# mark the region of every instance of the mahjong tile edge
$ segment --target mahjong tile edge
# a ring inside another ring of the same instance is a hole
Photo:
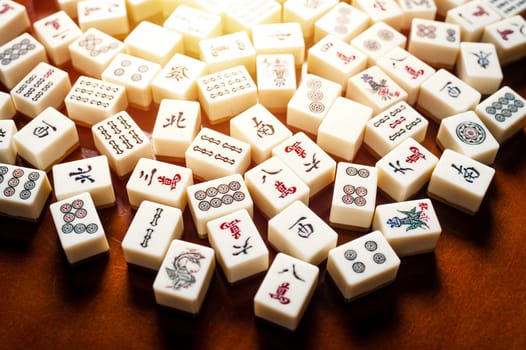
[[[59,243],[48,205],[37,223],[0,218],[0,347],[5,349],[140,348],[248,348],[336,348],[340,349],[363,348],[497,348],[526,349],[526,298],[524,233],[526,229],[524,216],[526,179],[526,135],[523,129],[500,148],[494,166],[496,173],[482,206],[476,215],[471,216],[433,200],[442,228],[442,234],[434,253],[402,258],[397,278],[392,284],[346,304],[326,271],[326,262],[320,265],[319,283],[304,316],[295,332],[286,331],[254,317],[253,300],[263,275],[229,286],[220,268],[216,268],[200,314],[192,316],[160,307],[155,303],[152,286],[156,274],[127,265],[120,245],[134,213],[127,203],[126,179],[113,178],[117,201],[114,207],[98,210],[110,247],[108,255],[71,267],[68,263]],[[526,97],[526,63],[524,59],[504,68],[504,82]],[[58,10],[55,1],[17,1],[27,7],[32,23]],[[78,127],[81,147],[65,160],[73,160],[97,155],[88,128]],[[323,220],[328,221],[332,191],[330,186],[311,199],[311,207]],[[147,111],[127,109],[146,133],[151,131],[156,112],[156,106]],[[207,240],[198,239],[188,208],[184,213],[184,240],[209,245]],[[436,155],[441,153],[435,141],[438,125],[432,121],[423,145]],[[363,147],[353,162],[374,166],[375,158]],[[361,236],[360,232],[338,229],[338,245]],[[255,209],[255,222],[266,241],[267,220]],[[68,71],[73,82],[78,76],[69,63],[60,68]],[[212,127],[228,134],[228,123],[221,123]],[[389,199],[380,192],[377,198],[378,204],[389,203]],[[15,120],[19,128],[28,121],[16,115]],[[415,198],[426,198],[426,191],[420,191]],[[271,260],[277,253],[271,248]]]

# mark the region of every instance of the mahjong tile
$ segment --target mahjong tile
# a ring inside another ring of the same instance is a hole
[[[399,258],[380,231],[374,231],[330,250],[327,264],[327,271],[340,291],[346,301],[349,301],[362,296],[387,285],[393,282],[396,278],[400,262]]]
[[[208,232],[208,239],[212,248],[215,250],[217,260],[223,271],[226,278],[229,283],[234,283],[267,270],[269,265],[269,252],[256,226],[248,212],[244,209],[240,210],[208,222],[207,226]]]
[[[65,99],[65,104],[69,118],[79,125],[91,127],[93,125],[127,108],[128,102],[125,86],[120,85],[85,76],[80,76],[72,87]]]
[[[152,134],[152,144],[155,155],[165,157],[180,159],[184,159],[186,150],[194,139],[198,132],[201,126],[201,117],[200,106],[198,102],[172,99],[163,99],[159,107]]]
[[[304,133],[298,132],[272,149],[272,155],[277,156],[293,170],[299,178],[303,180],[309,187],[311,197],[333,182],[336,168],[336,163],[326,152]]]
[[[125,0],[115,0],[102,2],[97,0],[87,0],[79,2],[78,7],[78,22],[81,30],[85,32],[90,28],[95,28],[112,36],[121,38],[128,34],[130,27],[128,20],[128,15]]]
[[[508,140],[512,136],[522,129],[526,123],[526,101],[523,97],[508,86],[505,86],[496,92],[477,105],[475,111],[488,129],[498,142],[502,143]]]
[[[52,165],[59,162],[71,153],[75,149],[79,146],[79,138],[77,130],[74,123],[66,116],[52,107],[48,107],[41,113],[18,131],[14,137],[18,153],[26,162],[39,169],[47,171],[50,170]]]
[[[98,123],[93,125],[91,129],[95,147],[99,153],[107,156],[110,167],[117,175],[121,177],[131,172],[140,158],[153,158],[152,146],[149,139],[126,111],[122,111]]]
[[[309,188],[279,157],[272,157],[255,167],[247,171],[244,176],[245,182],[255,204],[259,209],[267,218],[272,218],[298,199],[308,206],[309,200]]]
[[[435,1],[437,8],[437,14],[441,16],[446,17],[448,11],[465,3],[469,1],[470,0],[435,0]]]
[[[257,317],[289,330],[294,331],[298,326],[309,304],[318,284],[319,268],[316,266],[305,262],[282,253],[278,253],[267,272],[254,297],[254,313]]]
[[[471,1],[451,9],[447,13],[445,21],[449,23],[459,24],[461,31],[462,42],[476,42],[480,40],[482,36],[485,27],[501,19],[501,17],[492,7],[487,1],[476,0],[478,1]]]
[[[238,0],[177,0],[182,4],[178,7],[188,4],[188,5],[211,14],[217,15],[224,19],[226,10],[235,4]]]
[[[84,192],[89,192],[96,208],[103,208],[112,206],[116,203],[116,199],[107,157],[102,155],[56,164],[52,167],[54,193],[57,200],[62,200]]]
[[[195,177],[199,179],[208,180],[238,173],[241,174],[250,166],[250,145],[246,143],[212,129],[206,128],[202,128],[187,149],[185,153],[186,166],[192,169]]]
[[[503,74],[497,53],[494,45],[490,43],[481,43],[461,42],[460,51],[456,66],[456,74],[460,79],[471,86],[484,95],[488,95],[499,89],[503,78]]]
[[[450,149],[465,155],[485,164],[493,164],[499,149],[499,144],[493,136],[474,111],[468,111],[463,113],[458,114],[442,119],[436,138],[437,143],[441,149]]]
[[[501,65],[505,65],[519,60],[526,56],[526,32],[524,29],[526,22],[522,16],[518,15],[516,16],[510,17],[494,23],[485,27],[481,41],[493,43],[496,47]]]
[[[79,1],[82,1],[80,0],[56,0],[57,4],[60,9],[64,11],[67,15],[73,19],[76,19],[78,16],[77,6]]]
[[[258,99],[258,103],[270,110],[277,113],[281,113],[285,112],[289,101],[297,89],[296,74],[293,54],[270,54],[268,55],[256,55],[256,62],[257,81]]]
[[[146,19],[154,17],[161,14],[162,10],[161,1],[157,0],[126,0],[127,6],[128,17],[132,20],[133,23],[138,23]]]
[[[154,202],[145,200],[140,204],[126,232],[121,244],[125,258],[127,263],[158,271],[169,246],[174,239],[180,239],[183,233],[184,228],[183,217],[180,209]]]
[[[153,101],[152,88],[151,83],[161,69],[159,64],[123,53],[119,53],[102,73],[102,80],[125,86],[129,103],[139,108],[147,109]]]
[[[401,29],[405,31],[410,29],[413,18],[422,18],[431,20],[435,19],[437,8],[434,0],[421,0],[417,1],[413,0],[399,0],[398,2],[403,13],[403,17]]]
[[[411,25],[411,33],[407,50],[414,55],[423,61],[436,68],[451,68],[455,65],[460,47],[460,27],[456,24],[418,18],[415,18]]]
[[[142,157],[137,163],[126,185],[126,190],[131,208],[137,208],[143,200],[148,200],[178,208],[184,210],[187,202],[186,191],[187,187],[193,184],[192,169],[169,163]]]
[[[176,9],[180,4],[180,0],[164,0],[162,3],[162,14],[164,18],[166,18],[170,16]]]
[[[242,32],[250,33],[251,28],[260,24],[273,23],[277,23],[281,22],[281,16],[282,8],[281,4],[273,0],[240,0],[233,3],[229,7],[225,9],[224,16],[224,30],[228,33]]]
[[[257,103],[257,87],[245,66],[241,65],[197,78],[198,99],[211,124],[216,124],[225,121],[238,114]]]
[[[43,45],[28,33],[23,33],[0,47],[0,82],[8,89],[12,88],[28,73],[40,62],[47,62],[47,58],[46,51]]]
[[[200,310],[206,295],[215,270],[215,253],[212,248],[201,245],[180,240],[173,240],[169,247],[153,284],[153,290],[157,304],[172,308],[192,314],[197,314]]]
[[[15,116],[16,112],[15,106],[14,105],[10,94],[2,91],[0,91],[0,120],[11,119]]]
[[[0,3],[0,45],[2,45],[18,36],[30,28],[30,20],[25,6],[14,1],[1,0]]]
[[[430,197],[454,207],[473,216],[479,209],[495,173],[494,169],[486,165],[452,150],[446,149],[442,154],[432,174],[427,190]]]
[[[292,132],[273,114],[261,104],[256,104],[230,120],[230,136],[246,143],[250,145],[251,153],[251,158],[254,163],[258,164],[271,157],[272,150],[275,146],[292,136]]]
[[[317,134],[318,128],[330,107],[337,97],[342,95],[342,87],[340,84],[313,74],[307,74],[290,100],[287,106],[287,110],[286,121],[287,125],[307,132],[311,134]]]
[[[390,197],[397,201],[403,201],[408,199],[414,195],[428,182],[432,172],[438,162],[438,158],[423,146],[413,139],[409,138],[397,146],[378,161],[376,164],[378,171],[378,187]]]
[[[17,153],[17,148],[16,144],[14,140],[14,135],[18,132],[16,125],[14,121],[10,119],[2,120],[0,118],[0,163],[9,164],[15,164]]]
[[[383,22],[391,26],[396,30],[401,30],[403,26],[404,15],[397,1],[393,0],[352,0],[352,5],[366,13],[371,19],[373,23]]]
[[[338,4],[339,0],[321,0],[315,1],[293,0],[288,0],[283,3],[283,13],[282,22],[286,23],[289,22],[297,22],[301,25],[303,34],[307,43],[311,42],[314,37],[314,27],[317,20],[318,20],[330,10]]]
[[[408,93],[399,86],[399,85],[377,66],[375,65],[349,78],[347,82],[346,97],[355,101],[371,107],[373,111],[373,114],[377,114],[399,102],[407,100]]]
[[[187,187],[187,192],[188,204],[194,223],[199,238],[206,238],[208,233],[206,225],[209,221],[236,211],[242,209],[246,209],[252,218],[253,214],[253,201],[242,177],[239,173],[228,176],[204,182]]]
[[[287,23],[279,23],[261,24],[253,26],[251,29],[253,44],[257,55],[270,54],[292,54],[294,57],[294,63],[297,68],[303,64],[305,57],[305,42],[300,24],[296,22],[289,22]]]
[[[438,122],[448,116],[474,109],[476,105],[480,102],[481,94],[476,90],[445,69],[440,69],[424,82],[421,86],[419,95],[416,104],[418,109],[424,113],[428,117]]]
[[[376,207],[372,230],[380,230],[399,257],[432,252],[435,248],[442,231],[441,226],[431,200],[426,198],[416,200],[379,205]]]
[[[337,167],[329,218],[330,224],[337,227],[351,228],[357,230],[364,231],[368,231],[371,225],[376,205],[376,197],[378,181],[378,170],[374,167],[367,166],[353,163],[340,162]]]
[[[418,142],[424,141],[428,126],[429,121],[406,102],[403,101],[396,104],[384,111],[378,114],[368,121],[365,131],[364,142],[373,155],[378,157],[382,157],[403,141],[410,137],[414,139]]]
[[[392,80],[408,93],[407,103],[414,104],[417,100],[421,84],[435,73],[435,69],[404,49],[399,47],[396,47],[377,60],[377,66],[381,68]]]
[[[331,34],[329,34],[321,39],[308,50],[307,67],[307,72],[335,82],[341,85],[344,93],[346,88],[348,79],[366,68],[367,64],[367,56],[353,46]]]
[[[44,62],[41,62],[30,71],[11,91],[11,96],[14,104],[17,111],[29,118],[34,118],[48,107],[53,107],[59,109],[64,103],[64,99],[71,88],[71,83],[67,72]]]
[[[82,36],[70,44],[69,49],[72,64],[75,70],[81,73],[98,79],[102,79],[102,73],[115,57],[119,53],[125,51],[125,46],[123,42],[118,40],[96,28],[89,28],[84,32]]]
[[[315,22],[314,33],[314,42],[316,43],[328,34],[330,34],[348,43],[353,38],[368,27],[370,21],[370,17],[362,11],[352,6],[345,2],[340,2],[319,19]]]
[[[106,253],[109,249],[109,247],[101,221],[89,193],[82,193],[51,204],[50,210],[60,242],[69,263],[73,264],[100,254]]]
[[[366,124],[372,115],[372,108],[343,97],[337,97],[329,109],[325,117],[318,128],[317,139],[317,144],[326,152],[334,156],[350,162],[357,154],[362,144]]]
[[[524,13],[526,10],[526,3],[522,0],[484,0],[488,3],[503,17],[509,17]]]

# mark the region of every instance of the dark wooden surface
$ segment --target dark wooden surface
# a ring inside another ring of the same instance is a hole
[[[0,218],[0,349],[83,349],[106,348],[112,345],[133,348],[250,348],[290,348],[294,345],[314,349],[326,348],[347,349],[361,348],[526,349],[526,247],[526,220],[524,216],[526,205],[526,135],[522,131],[501,147],[495,163],[496,175],[478,214],[471,217],[434,200],[443,231],[434,253],[402,258],[398,276],[393,284],[350,303],[345,304],[322,263],[318,287],[297,331],[292,333],[256,319],[253,312],[253,297],[263,277],[259,276],[233,286],[228,284],[221,270],[217,268],[200,314],[193,316],[158,307],[155,302],[152,289],[154,273],[127,266],[120,243],[134,214],[128,205],[124,179],[113,178],[118,201],[117,206],[99,211],[110,245],[109,255],[72,267],[65,260],[48,208],[38,224]],[[505,68],[505,82],[526,97],[526,60]],[[56,11],[54,1],[18,1],[27,6],[32,22]],[[78,127],[82,147],[65,160],[97,155],[89,130]],[[331,186],[311,200],[311,206],[323,219],[328,220],[332,190]],[[130,113],[144,130],[151,131],[157,110],[154,105],[148,113],[129,108]],[[185,228],[183,239],[207,245],[209,241],[198,239],[189,211],[184,212]],[[437,155],[441,154],[435,142],[438,125],[431,123],[424,145]],[[338,229],[338,245],[358,237],[360,233]],[[376,160],[363,148],[354,161],[373,166]],[[256,223],[266,240],[266,222],[256,209]],[[69,70],[73,83],[77,76],[69,64],[60,68]],[[390,202],[381,192],[377,199],[378,204]],[[228,132],[228,124],[219,124],[217,130]],[[26,122],[17,115],[16,120],[19,128]],[[424,188],[416,197],[426,197]]]

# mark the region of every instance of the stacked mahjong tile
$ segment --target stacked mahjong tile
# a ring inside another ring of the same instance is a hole
[[[116,248],[128,264],[156,272],[153,290],[157,304],[190,313],[199,313],[218,263],[228,284],[235,284],[265,274],[253,299],[254,315],[288,329],[296,329],[316,290],[323,268],[347,302],[395,281],[402,257],[434,251],[442,231],[434,204],[439,201],[472,215],[479,211],[496,171],[492,166],[502,145],[526,126],[525,98],[508,86],[502,86],[502,66],[525,59],[526,54],[525,1],[508,1],[509,7],[499,6],[499,1],[351,1],[248,0],[219,2],[211,1],[59,1],[55,12],[42,18],[29,18],[26,8],[15,1],[0,0],[0,215],[36,222],[49,211],[67,260],[72,264],[109,252],[108,234],[123,244]],[[131,209],[129,226],[117,236],[105,231],[100,209],[117,205]],[[308,206],[324,192],[332,196],[323,213]],[[361,164],[361,152],[368,152],[374,161]],[[431,124],[437,124],[437,134],[425,137]],[[115,192],[113,182],[125,183],[125,191]],[[255,216],[269,221],[257,226]],[[435,137],[436,145],[425,141]]]

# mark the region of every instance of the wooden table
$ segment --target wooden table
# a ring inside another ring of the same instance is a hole
[[[127,266],[120,244],[134,214],[128,205],[124,179],[112,178],[118,200],[115,207],[98,211],[111,247],[107,256],[73,267],[69,266],[63,254],[48,208],[38,224],[0,218],[0,349],[82,349],[106,348],[111,345],[133,348],[251,348],[289,348],[293,345],[313,349],[326,348],[347,349],[363,347],[378,348],[475,348],[526,349],[526,221],[524,217],[526,205],[526,135],[522,131],[501,147],[495,163],[496,175],[478,214],[469,216],[438,202],[433,201],[443,229],[435,253],[403,258],[397,278],[393,284],[350,303],[345,304],[322,263],[318,287],[297,331],[292,333],[254,318],[253,298],[263,277],[259,276],[233,286],[228,284],[221,270],[217,268],[200,314],[193,316],[158,307],[155,302],[152,289],[154,273]],[[526,60],[505,67],[505,82],[526,97]],[[81,145],[66,161],[97,155],[89,129],[78,127]],[[54,1],[18,1],[27,6],[32,22],[52,13],[57,9]],[[331,186],[311,200],[311,206],[324,220],[328,219],[332,190]],[[149,112],[128,109],[144,130],[151,132],[157,108],[153,106]],[[185,228],[183,239],[207,245],[207,240],[198,240],[189,210],[184,211]],[[431,123],[424,145],[436,155],[441,154],[435,142],[438,125]],[[354,162],[373,166],[376,160],[363,148]],[[338,229],[340,245],[357,237],[360,233]],[[266,240],[267,223],[256,209],[255,222]],[[78,76],[71,66],[66,65],[73,83]],[[379,193],[377,204],[388,203],[387,197]],[[228,123],[215,126],[219,131],[228,132]],[[16,120],[19,129],[26,121],[17,116]],[[425,188],[417,197],[426,197]]]

